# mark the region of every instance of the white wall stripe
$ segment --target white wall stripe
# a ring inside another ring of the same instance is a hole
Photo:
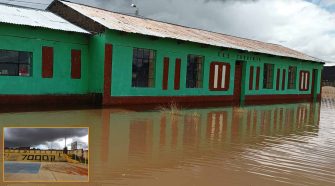
[[[304,89],[304,82],[305,74],[303,71],[301,74],[300,85],[300,89]]]
[[[222,75],[221,88],[225,88],[226,74],[226,65],[223,65],[222,68]]]
[[[218,75],[219,71],[218,73],[219,69],[219,65],[215,65],[214,80],[214,87],[215,89],[218,88]]]

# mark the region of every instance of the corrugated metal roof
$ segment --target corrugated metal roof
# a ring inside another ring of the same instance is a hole
[[[0,22],[18,25],[24,25],[36,27],[40,27],[52,29],[72,32],[85,33],[90,34],[87,31],[77,26],[72,24],[66,20],[52,13],[47,11],[20,7],[2,4],[0,4]]]
[[[318,62],[323,62],[322,60],[318,59],[280,45],[267,43],[253,40],[236,37],[218,33],[196,29],[173,24],[166,23],[144,18],[131,16],[113,12],[70,2],[60,1],[64,4],[69,7],[106,27],[106,28],[115,30],[152,36],[163,38],[169,38],[211,45],[221,47],[238,49],[246,51],[268,54],[279,56],[288,57]]]

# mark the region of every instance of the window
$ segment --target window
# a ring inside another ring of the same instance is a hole
[[[297,67],[293,66],[289,66],[288,75],[288,89],[296,89],[296,77]]]
[[[272,89],[273,87],[273,83],[274,69],[274,65],[272,64],[264,64],[264,68],[263,81],[263,88],[266,89]]]
[[[9,50],[0,50],[0,75],[3,76],[31,76],[32,74],[32,53],[30,52],[15,51]]]
[[[215,90],[227,90],[229,89],[230,73],[230,64],[221,62],[212,62],[210,66],[210,76],[209,80],[210,90],[214,91]]]
[[[283,70],[282,74],[283,72],[282,79],[282,90],[285,90],[286,84],[286,69],[283,69]]]
[[[203,76],[203,69],[204,57],[202,56],[192,55],[188,55],[187,69],[186,86],[188,88],[202,88]]]
[[[300,90],[303,91],[308,91],[309,89],[309,77],[310,73],[307,71],[300,71]]]
[[[134,48],[133,51],[132,75],[132,87],[154,87],[155,65],[156,51],[148,49]]]
[[[71,53],[71,78],[76,79],[80,79],[81,77],[81,51],[79,50],[72,50]]]
[[[53,49],[52,47],[48,47],[44,46],[42,49],[42,77],[45,78],[52,78],[53,76]]]

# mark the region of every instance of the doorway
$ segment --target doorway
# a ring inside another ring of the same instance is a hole
[[[311,97],[313,101],[316,101],[318,97],[318,93],[317,95],[319,84],[321,83],[318,80],[318,69],[313,69],[312,78],[311,93]]]
[[[244,99],[243,98],[243,88],[242,86],[244,81],[243,74],[243,68],[244,62],[242,61],[236,61],[235,68],[234,85],[234,105],[239,106],[240,106]]]

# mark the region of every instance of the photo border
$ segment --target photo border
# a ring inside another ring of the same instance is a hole
[[[3,149],[2,158],[2,179],[3,177],[2,181],[5,183],[89,183],[90,181],[90,162],[91,164],[90,157],[90,141],[91,143],[90,134],[90,128],[89,126],[67,127],[40,127],[36,126],[38,127],[2,127],[2,144],[3,146],[2,151]],[[35,180],[29,181],[6,181],[4,177],[5,173],[4,163],[5,155],[4,157],[5,151],[5,146],[4,142],[5,134],[4,132],[5,128],[87,128],[88,130],[88,170],[88,177],[87,181],[65,181],[67,180],[61,181],[39,181]]]

